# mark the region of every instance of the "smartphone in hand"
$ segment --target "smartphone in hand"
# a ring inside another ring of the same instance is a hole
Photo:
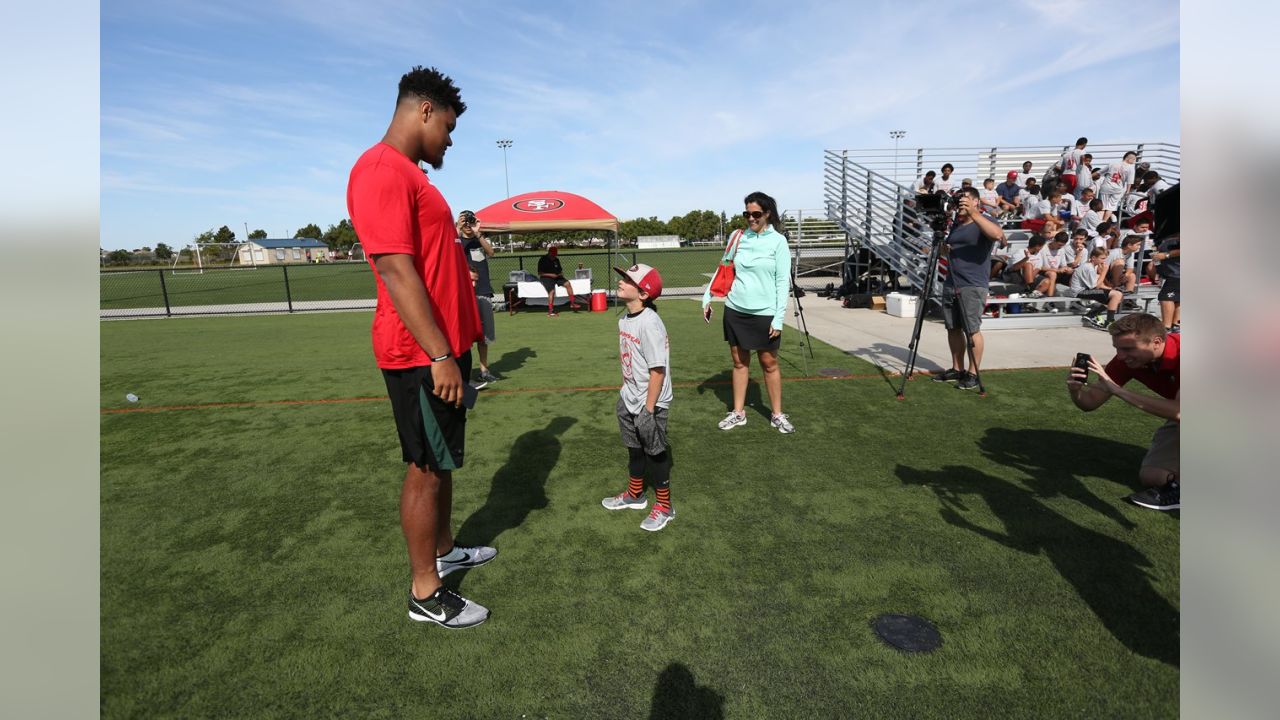
[[[469,409],[474,408],[474,406],[478,396],[478,390],[469,383],[464,382],[463,387],[462,403],[465,408]]]
[[[1087,383],[1087,378],[1089,370],[1089,363],[1091,359],[1090,355],[1086,353],[1077,353],[1072,367],[1079,370],[1086,376],[1080,381]]]
[[[709,305],[703,310],[704,322],[709,323],[711,319],[713,312],[712,307]]]

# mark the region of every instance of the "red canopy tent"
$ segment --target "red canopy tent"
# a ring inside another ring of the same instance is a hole
[[[596,229],[617,232],[619,227],[618,219],[585,197],[562,191],[538,191],[519,195],[498,202],[475,212],[482,232],[499,233],[537,232],[551,230],[587,230]]]

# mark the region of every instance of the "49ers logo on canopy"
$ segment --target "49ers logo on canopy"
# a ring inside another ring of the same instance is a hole
[[[564,206],[564,201],[553,198],[533,198],[519,201],[511,205],[514,209],[521,212],[538,213],[550,212],[558,209]]]

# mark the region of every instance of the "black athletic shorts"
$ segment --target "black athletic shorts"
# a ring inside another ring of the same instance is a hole
[[[400,441],[404,461],[432,471],[449,471],[463,467],[465,439],[466,408],[447,405],[432,393],[434,387],[429,365],[407,369],[382,371],[390,399]],[[469,350],[456,359],[463,383],[467,382],[471,368],[471,355]]]
[[[1169,302],[1180,303],[1180,278],[1165,278],[1161,286],[1158,296],[1158,300],[1164,302]]]
[[[724,339],[731,345],[747,350],[763,350],[776,352],[780,346],[781,335],[769,339],[772,320],[772,315],[753,315],[740,312],[726,306],[723,313],[723,327]]]
[[[543,277],[539,277],[539,281],[548,293],[552,292],[557,286],[568,282],[566,278],[562,275],[553,278]]]

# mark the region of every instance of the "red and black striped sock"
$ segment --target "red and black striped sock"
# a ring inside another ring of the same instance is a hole
[[[669,512],[671,508],[670,493],[669,485],[662,485],[664,486],[655,487],[655,506],[663,507]]]
[[[630,477],[628,485],[628,494],[632,497],[641,497],[644,493],[644,481],[642,477]]]

